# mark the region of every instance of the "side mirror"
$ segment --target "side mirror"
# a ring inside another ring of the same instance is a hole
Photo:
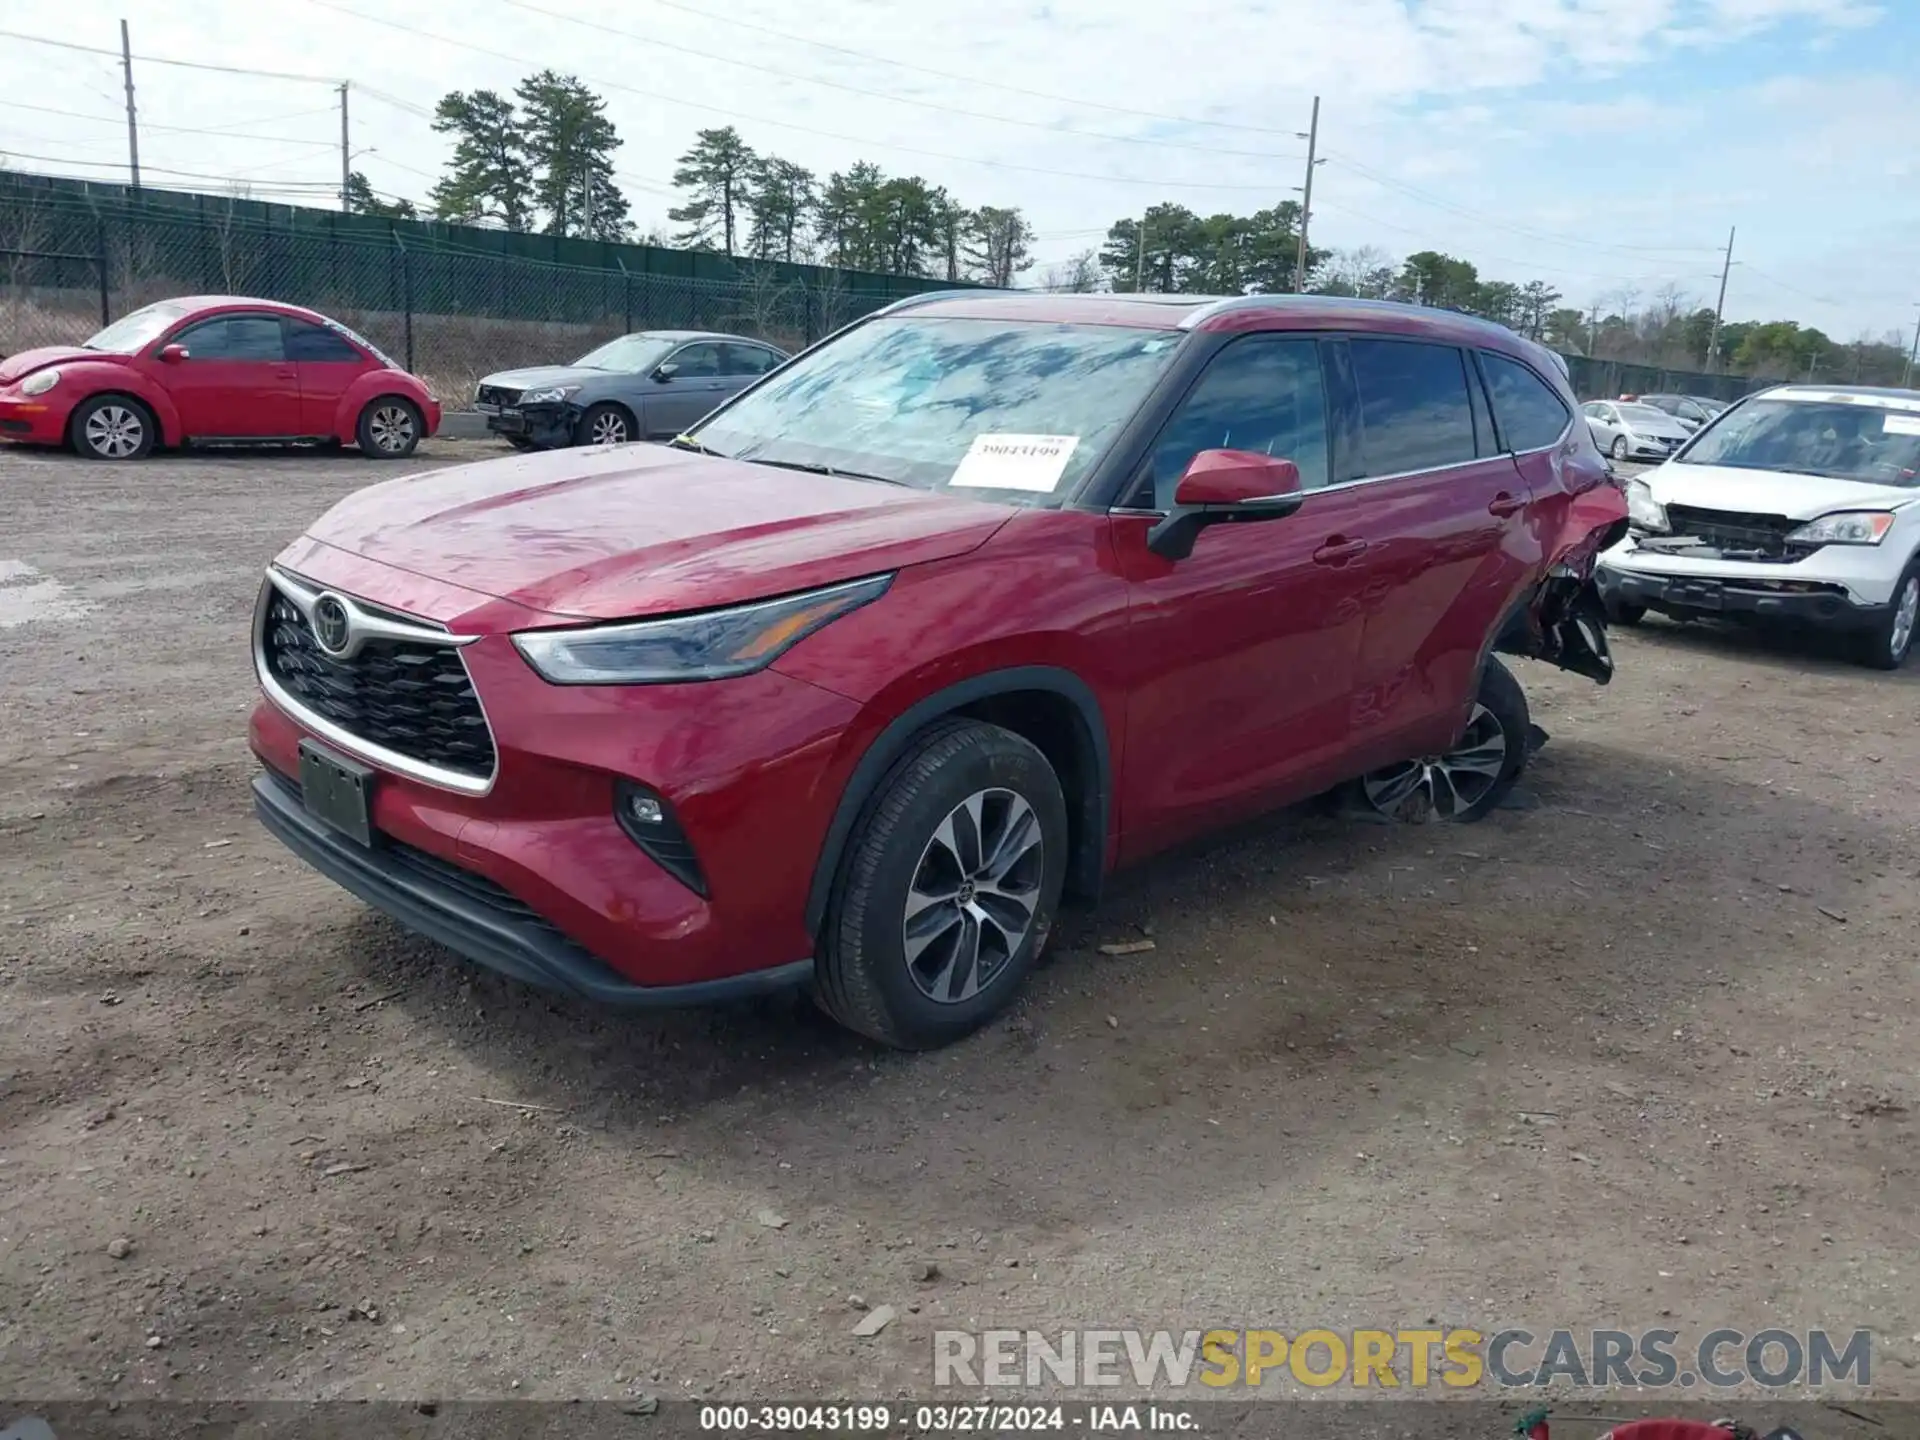
[[[663,362],[652,371],[652,378],[657,382],[666,382],[671,380],[678,372],[680,368],[676,362]]]
[[[157,353],[157,359],[164,363],[177,364],[190,358],[190,352],[187,347],[177,343],[171,343],[162,347]]]
[[[1297,465],[1289,459],[1276,459],[1260,453],[1219,449],[1197,452],[1175,489],[1173,509],[1148,532],[1147,547],[1167,560],[1180,560],[1190,555],[1199,532],[1210,525],[1280,519],[1297,512],[1305,498]]]

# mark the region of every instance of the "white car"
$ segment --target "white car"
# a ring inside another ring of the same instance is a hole
[[[1592,401],[1582,406],[1583,414],[1598,449],[1616,460],[1667,458],[1695,432],[1673,416],[1652,405],[1625,401]]]
[[[1625,483],[1631,533],[1602,555],[1596,579],[1612,620],[1632,625],[1651,609],[1679,619],[1726,618],[1814,627],[1843,634],[1858,659],[1877,668],[1896,669],[1908,658],[1920,612],[1920,391],[1787,385],[1745,398],[1722,414],[1671,460]]]

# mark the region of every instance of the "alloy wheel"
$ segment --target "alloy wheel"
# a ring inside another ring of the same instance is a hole
[[[413,441],[415,430],[414,420],[410,411],[400,405],[384,405],[375,410],[368,423],[368,433],[376,448],[385,453],[397,454],[405,451]]]
[[[909,887],[901,928],[907,969],[916,989],[938,1004],[957,1004],[971,999],[996,978],[1016,954],[1031,929],[1045,871],[1040,820],[1027,800],[1010,790],[994,788],[975,792],[949,812],[925,846]]]
[[[629,437],[624,417],[613,411],[597,416],[590,433],[591,442],[595,444],[608,445],[625,443]]]
[[[109,404],[95,409],[84,422],[83,434],[86,445],[98,456],[111,459],[124,459],[136,453],[144,438],[144,422],[138,414],[128,407]]]
[[[1904,657],[1913,639],[1916,621],[1920,619],[1920,576],[1909,575],[1903,584],[1896,607],[1889,639],[1889,655],[1896,663]]]
[[[1447,753],[1402,763],[1368,774],[1360,784],[1368,804],[1381,814],[1412,821],[1447,821],[1459,818],[1486,797],[1500,779],[1514,737],[1508,737],[1498,717],[1484,705],[1476,704],[1467,728],[1459,743]]]

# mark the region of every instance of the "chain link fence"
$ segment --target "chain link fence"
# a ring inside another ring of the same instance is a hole
[[[635,271],[616,256],[611,267],[564,264],[453,243],[409,243],[398,231],[385,235],[264,223],[249,210],[221,202],[165,213],[87,205],[63,193],[23,188],[0,177],[0,355],[45,345],[78,344],[111,320],[159,299],[196,294],[240,294],[308,306],[351,326],[424,380],[447,404],[464,406],[480,377],[500,369],[568,362],[614,336],[646,329],[706,329],[745,334],[793,351],[917,288],[924,282],[862,284],[878,279],[819,268],[734,261],[728,278]]]
[[[1782,382],[1745,376],[1682,371],[1635,363],[1567,354],[1570,379],[1577,396],[1582,400],[1615,399],[1623,395],[1678,394],[1732,401],[1753,390]]]

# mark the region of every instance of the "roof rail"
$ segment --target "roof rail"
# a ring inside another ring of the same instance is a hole
[[[941,301],[983,295],[1004,294],[1008,292],[985,287],[965,288],[922,292],[902,297],[871,313],[876,315],[895,314],[906,310]]]

